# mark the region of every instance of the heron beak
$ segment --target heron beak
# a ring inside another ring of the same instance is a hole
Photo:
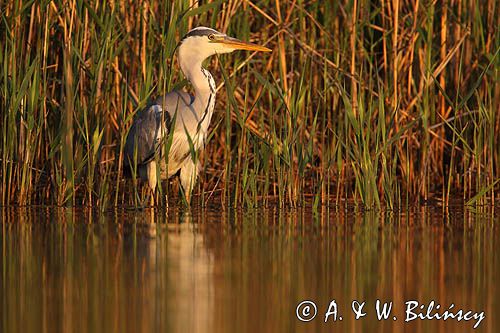
[[[271,52],[272,50],[266,47],[247,42],[242,41],[235,38],[229,37],[228,38],[227,36],[222,39],[218,41],[226,46],[235,50],[250,50],[254,51]]]

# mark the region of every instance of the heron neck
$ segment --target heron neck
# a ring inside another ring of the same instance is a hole
[[[202,67],[202,60],[185,62],[180,64],[183,72],[192,85],[194,89],[195,93],[195,99],[194,103],[199,107],[195,109],[198,110],[202,113],[204,112],[210,100],[211,99],[215,98],[216,89],[214,80],[210,72]]]

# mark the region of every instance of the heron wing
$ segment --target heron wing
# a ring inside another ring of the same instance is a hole
[[[194,101],[194,96],[191,95],[183,91],[176,90],[158,98],[155,102],[155,104],[159,105],[170,114],[171,119],[175,117],[176,112],[189,108]]]
[[[170,116],[168,113],[164,113],[161,106],[153,103],[141,111],[135,118],[126,140],[124,149],[125,157],[125,163],[132,166],[136,160],[137,165],[145,164],[154,158],[156,152],[163,137],[168,134],[170,123]]]
[[[171,122],[177,111],[183,110],[191,105],[195,98],[188,93],[181,91],[174,91],[159,98],[152,104],[143,109],[135,118],[126,140],[124,151],[125,155],[125,164],[132,165],[136,161],[137,165],[145,164],[152,160],[159,149],[161,141],[169,133]]]

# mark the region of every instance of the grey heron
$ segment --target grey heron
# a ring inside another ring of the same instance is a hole
[[[216,86],[213,78],[209,71],[202,67],[202,62],[211,55],[229,53],[237,50],[272,51],[266,47],[244,42],[207,27],[198,27],[191,30],[183,37],[178,46],[177,53],[178,60],[181,70],[192,85],[194,90],[194,96],[183,91],[175,90],[159,98],[137,114],[127,136],[124,148],[124,165],[135,170],[136,175],[147,182],[154,193],[159,175],[161,179],[167,179],[179,173],[180,181],[186,201],[190,204],[191,194],[199,172],[199,161],[197,155],[192,153],[203,149],[215,105]],[[163,155],[166,138],[170,139],[167,159]]]

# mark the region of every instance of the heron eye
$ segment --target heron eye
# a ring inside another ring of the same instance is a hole
[[[210,34],[209,36],[208,34],[208,39],[210,40],[214,40],[215,38],[214,34]]]

